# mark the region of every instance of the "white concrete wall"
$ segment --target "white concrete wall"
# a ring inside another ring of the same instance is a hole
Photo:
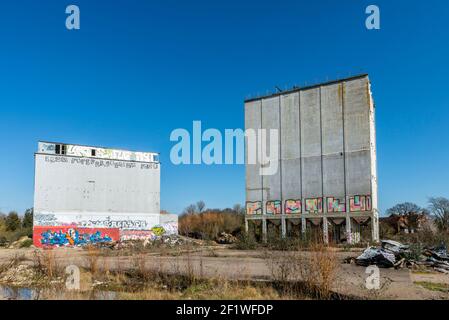
[[[34,211],[39,218],[35,220],[35,225],[48,225],[49,221],[53,221],[53,225],[77,223],[84,224],[85,221],[92,221],[87,226],[95,227],[95,221],[103,221],[103,224],[116,225],[122,223],[113,221],[136,221],[136,229],[144,229],[159,223],[160,203],[160,164],[115,160],[106,160],[56,155],[35,154],[35,176]]]

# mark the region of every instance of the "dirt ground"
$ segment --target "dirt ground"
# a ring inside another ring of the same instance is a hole
[[[250,280],[266,280],[272,278],[272,273],[266,261],[266,253],[259,251],[245,251],[231,249],[225,246],[213,246],[197,249],[193,252],[153,252],[143,254],[146,268],[171,272],[177,272],[190,268],[200,277],[206,277],[226,279]],[[353,295],[370,299],[449,299],[449,293],[425,288],[415,282],[423,282],[449,285],[449,275],[438,273],[417,273],[405,268],[400,270],[390,269],[380,269],[381,283],[381,290],[366,290],[365,282],[368,275],[365,268],[351,264],[344,264],[343,259],[349,256],[358,256],[362,251],[353,249],[351,252],[339,251],[335,252],[335,258],[340,261],[337,279],[334,290],[339,293],[347,295]],[[55,258],[60,266],[75,265],[82,267],[86,267],[88,263],[88,251],[78,248],[59,248],[54,250]],[[133,256],[122,254],[118,251],[111,251],[110,254],[101,255],[99,262],[100,269],[109,270],[125,270],[133,267]],[[33,252],[38,249],[26,248],[28,249],[0,249],[0,265],[6,263],[15,256],[21,256],[22,264],[33,264]],[[311,252],[301,252],[305,256]]]

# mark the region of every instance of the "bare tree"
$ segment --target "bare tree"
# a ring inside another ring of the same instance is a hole
[[[439,230],[442,231],[448,232],[449,230],[449,199],[442,197],[431,197],[433,198],[429,198],[429,209],[433,216],[434,216],[436,224]]]
[[[184,214],[185,214],[189,215],[194,214],[196,213],[196,209],[197,209],[195,205],[193,204],[190,205],[184,209]]]
[[[404,203],[397,204],[393,207],[387,210],[386,213],[389,215],[395,214],[399,215],[404,216],[412,214],[416,214],[420,213],[424,210],[423,209],[417,205],[413,203],[408,202],[404,202]]]
[[[244,214],[245,212],[245,208],[243,207],[239,204],[235,204],[233,207],[233,211],[236,213],[240,214]]]
[[[206,206],[204,201],[200,200],[201,201],[198,201],[196,205],[198,212],[199,213],[200,213],[205,209],[205,205]]]

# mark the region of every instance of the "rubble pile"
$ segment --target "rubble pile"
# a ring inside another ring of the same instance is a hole
[[[112,249],[128,249],[146,247],[156,246],[163,245],[169,247],[175,247],[184,245],[188,242],[185,238],[178,235],[163,235],[156,239],[146,238],[131,240],[121,241],[113,244]]]
[[[231,234],[225,232],[221,232],[223,233],[220,233],[216,240],[217,243],[222,244],[232,244],[237,242],[237,238]]]
[[[375,265],[379,267],[388,268],[392,268],[393,267],[397,269],[406,267],[411,268],[418,266],[423,266],[431,268],[436,271],[449,274],[449,255],[446,247],[442,245],[436,248],[426,248],[413,253],[409,245],[405,245],[396,241],[388,240],[383,240],[380,247],[370,247],[364,250],[362,254],[356,258],[352,257],[345,258],[345,263],[355,263],[356,265],[363,266]]]

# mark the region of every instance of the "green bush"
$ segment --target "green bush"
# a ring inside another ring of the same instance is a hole
[[[33,240],[32,239],[29,239],[25,240],[25,241],[21,243],[20,248],[28,248],[33,244]]]
[[[235,249],[242,250],[255,250],[258,244],[253,234],[252,233],[248,233],[242,232],[238,237],[238,239],[234,246]]]

